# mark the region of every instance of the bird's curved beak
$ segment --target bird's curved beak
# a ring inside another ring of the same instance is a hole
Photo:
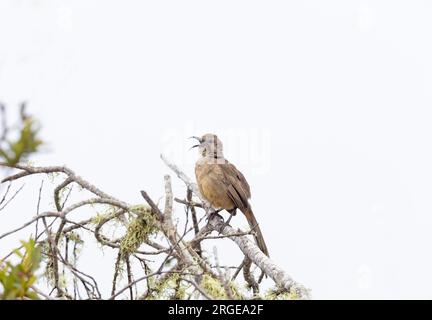
[[[198,137],[194,136],[188,138],[191,139],[195,139],[199,141],[200,143],[191,147],[189,150],[193,149],[194,148],[199,147],[202,142],[202,139]]]

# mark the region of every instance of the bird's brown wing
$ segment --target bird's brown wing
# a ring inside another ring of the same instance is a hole
[[[240,209],[243,212],[249,208],[249,204],[248,200],[251,195],[250,191],[250,187],[246,180],[244,176],[235,166],[228,162],[220,165],[220,167],[223,173],[225,182],[227,187],[227,194],[234,203],[236,207]]]
[[[265,255],[269,256],[269,254],[263,235],[257,221],[251,208],[249,204],[248,200],[251,196],[250,187],[245,178],[243,174],[233,165],[228,162],[220,166],[224,175],[225,183],[228,187],[226,192],[237,208],[239,208],[243,212],[250,226],[251,230],[253,230],[255,234],[255,238],[258,246]]]

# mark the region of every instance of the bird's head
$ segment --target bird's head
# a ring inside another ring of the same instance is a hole
[[[223,158],[223,145],[219,138],[214,134],[206,134],[201,137],[196,137],[194,136],[190,138],[196,139],[199,143],[193,146],[192,148],[194,148],[198,147],[199,149],[199,153],[200,153],[202,157],[221,158]]]

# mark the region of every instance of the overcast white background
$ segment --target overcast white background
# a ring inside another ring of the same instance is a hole
[[[252,204],[266,239],[272,258],[297,280],[310,287],[314,298],[432,298],[432,143],[432,3],[427,1],[120,1],[0,0],[0,100],[8,105],[10,113],[22,99],[28,101],[29,111],[37,116],[43,125],[42,137],[49,143],[45,152],[32,160],[39,165],[65,164],[104,190],[131,203],[141,203],[139,190],[146,189],[155,199],[163,195],[163,174],[170,173],[158,157],[164,151],[192,177],[196,152],[186,152],[191,143],[186,137],[212,132],[219,134],[227,146],[226,155],[247,177],[252,189]],[[0,214],[0,234],[34,216],[39,179],[27,184],[16,204]],[[90,253],[83,257],[89,268],[111,277],[112,267]],[[20,237],[0,241],[0,254],[4,254]],[[236,249],[230,242],[223,242],[224,254],[236,254]],[[240,214],[232,220],[234,225],[245,226],[245,219]],[[183,187],[176,180],[176,191],[182,197]]]

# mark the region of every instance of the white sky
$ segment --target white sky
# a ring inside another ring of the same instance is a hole
[[[196,153],[186,151],[192,144],[186,137],[211,132],[218,133],[226,144],[226,155],[246,176],[252,188],[252,204],[274,260],[296,279],[311,288],[314,298],[432,298],[432,258],[430,253],[432,218],[432,3],[427,1],[132,1],[0,0],[0,99],[12,109],[21,100],[29,101],[29,111],[37,116],[43,124],[43,136],[49,144],[49,150],[33,160],[38,164],[66,164],[104,190],[128,202],[141,203],[139,190],[145,189],[156,199],[163,195],[163,175],[170,172],[159,159],[159,153],[165,152],[192,177]],[[34,215],[39,179],[31,179],[13,208],[0,213],[0,234],[30,219]],[[104,259],[88,254],[83,257],[89,269],[107,275],[109,288],[112,271],[109,249]],[[232,243],[222,242],[218,254],[239,255]],[[0,240],[0,253],[13,246],[20,237]],[[176,195],[183,197],[184,187],[176,180]],[[245,227],[245,219],[238,215],[232,224]]]

